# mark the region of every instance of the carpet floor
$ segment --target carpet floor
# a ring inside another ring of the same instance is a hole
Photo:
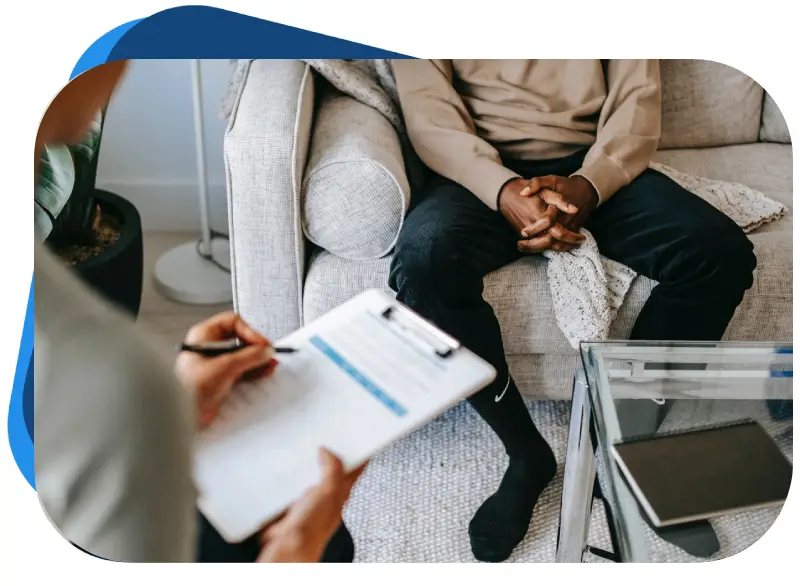
[[[465,402],[402,441],[396,443],[373,460],[356,487],[344,516],[356,540],[356,562],[474,562],[467,534],[468,523],[479,506],[498,486],[506,465],[506,458],[500,442]],[[569,402],[542,401],[529,403],[531,414],[560,461],[558,476],[541,496],[528,535],[509,560],[513,562],[552,562],[554,558],[569,415]],[[140,321],[171,345],[180,341],[190,326],[230,306],[187,306],[165,300],[156,293],[152,284],[152,268],[162,253],[174,246],[195,238],[195,234],[145,233],[145,278]],[[766,509],[757,512],[735,515],[713,522],[722,546],[716,559],[730,556],[746,548],[767,531],[778,514],[780,509]],[[652,559],[658,561],[701,561],[648,533]],[[607,550],[611,547],[602,505],[595,503],[589,543]],[[789,423],[771,431],[788,454],[791,449],[791,428]],[[604,562],[602,558],[586,555],[586,562]],[[719,415],[724,415],[721,402],[714,402]],[[680,410],[673,410],[671,416],[680,418]]]
[[[507,462],[501,443],[468,404],[463,403],[403,440],[394,444],[372,461],[357,485],[345,512],[345,519],[356,543],[356,562],[379,563],[399,563],[474,562],[467,533],[468,522],[479,506],[498,486]],[[511,556],[510,562],[554,562],[570,403],[561,401],[529,402],[531,414],[538,427],[553,448],[559,463],[558,476],[540,497],[528,535]],[[713,521],[722,549],[713,559],[728,557],[745,549],[767,531],[779,513],[779,506],[730,516]],[[648,541],[653,561],[666,562],[703,561],[658,538],[650,531]],[[595,502],[588,543],[607,550],[612,549],[602,505]],[[791,421],[772,432],[791,459],[791,426]],[[681,417],[680,409],[672,409],[664,427]],[[586,562],[605,562],[602,558],[587,554]],[[717,416],[723,416],[725,409],[716,409]]]

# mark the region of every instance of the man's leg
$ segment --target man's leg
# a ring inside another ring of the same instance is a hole
[[[470,523],[469,532],[474,556],[481,561],[503,561],[526,534],[537,498],[555,474],[556,462],[549,446],[536,429],[516,386],[508,373],[499,324],[492,308],[483,298],[483,279],[486,274],[520,258],[514,233],[502,217],[488,208],[466,189],[448,180],[436,178],[419,194],[400,234],[390,272],[390,286],[397,294],[398,299],[458,339],[468,348],[492,364],[499,374],[495,382],[473,396],[469,402],[500,438],[509,457],[509,466],[497,492],[482,505]]]
[[[752,244],[740,228],[727,216],[662,174],[648,169],[628,186],[622,189],[596,211],[587,224],[587,228],[594,236],[603,255],[629,266],[638,272],[659,282],[645,304],[634,326],[630,339],[657,340],[715,341],[721,339],[746,290],[752,286],[756,261]]]

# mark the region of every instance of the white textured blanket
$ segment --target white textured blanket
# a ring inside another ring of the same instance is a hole
[[[630,268],[602,256],[591,234],[584,230],[586,242],[578,248],[566,253],[544,252],[548,259],[547,274],[557,323],[571,345],[576,349],[581,341],[606,339],[612,322],[637,274]],[[412,148],[406,134],[395,83],[388,60],[304,60],[318,73],[340,91],[378,110],[393,124],[403,144],[411,190],[424,180],[425,170]],[[784,205],[767,197],[762,193],[742,185],[687,175],[664,165],[653,163],[650,167],[665,174],[689,191],[700,197],[730,217],[746,232],[779,218],[787,211]],[[228,118],[246,63],[239,61],[232,77],[228,95],[223,103],[223,115]]]

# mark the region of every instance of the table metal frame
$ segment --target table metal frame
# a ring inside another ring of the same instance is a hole
[[[588,544],[588,536],[594,498],[597,494],[598,460],[596,436],[604,438],[608,432],[615,437],[621,437],[618,419],[597,421],[598,414],[593,408],[589,385],[586,375],[586,361],[589,355],[586,347],[582,347],[584,367],[577,370],[573,384],[571,413],[569,427],[556,552],[556,563],[581,563],[586,552],[592,549]],[[612,515],[608,522],[615,548],[614,557],[621,561],[646,562],[648,557],[643,523],[629,523],[623,527],[617,515]],[[649,413],[643,418],[650,429],[641,430],[655,432],[671,399],[688,398],[723,398],[718,395],[693,392],[688,396],[679,390],[671,397],[654,394],[651,401],[634,401],[633,412],[626,415],[637,417],[636,411],[657,409],[662,412],[654,417]],[[763,366],[767,348],[756,343],[752,349],[745,344],[726,345],[744,354],[736,354],[737,364],[753,362],[754,368],[737,373],[743,383],[766,375]],[[715,360],[725,363],[729,359],[719,352],[720,346],[725,347],[726,343],[707,343],[707,356],[700,345],[687,348],[669,347],[670,360],[679,363],[701,362],[711,354]],[[620,343],[620,359],[630,361],[630,372],[621,374],[634,378],[642,376],[646,355],[663,352],[656,343],[643,343],[641,348],[627,349]],[[670,372],[649,373],[662,379],[682,379],[685,375],[678,369]],[[637,513],[630,498],[623,498],[620,503],[624,511],[619,511],[620,515]],[[607,461],[600,459],[603,475],[619,475],[618,471]],[[641,393],[642,387],[632,388],[630,398],[649,398]],[[791,354],[791,343],[787,343],[785,348],[775,350],[774,355]],[[596,400],[614,401],[609,393],[596,393]],[[630,360],[629,353],[641,353],[644,357],[640,362]],[[712,368],[700,374],[708,378],[719,376]],[[733,398],[751,399],[746,389]],[[624,484],[610,481],[609,485],[612,492]],[[599,360],[607,360],[609,364],[615,357],[613,352]],[[612,405],[603,405],[599,416],[609,409]],[[792,371],[786,371],[782,376],[792,377]],[[693,371],[690,376],[696,378],[699,372]],[[598,386],[601,381],[591,381]],[[766,372],[767,377],[776,375]]]

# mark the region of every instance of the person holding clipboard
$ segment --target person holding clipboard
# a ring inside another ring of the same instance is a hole
[[[173,370],[136,330],[133,323],[81,283],[38,241],[34,252],[35,338],[34,377],[35,472],[37,492],[46,515],[65,538],[87,553],[110,560],[133,562],[239,561],[285,562],[352,561],[352,541],[341,523],[342,508],[363,467],[346,474],[338,457],[321,449],[322,481],[249,542],[233,546],[225,543],[196,512],[196,491],[192,478],[192,441],[197,428],[209,425],[237,381],[246,376],[270,377],[277,364],[271,344],[233,313],[221,314],[192,328],[186,339],[187,345],[203,345],[237,337],[247,345],[211,357],[195,351],[182,351]],[[105,106],[126,68],[126,62],[113,62],[91,69],[70,82],[52,102],[43,119],[36,139],[35,173],[43,147],[49,144],[78,142],[97,111]],[[92,358],[91,368],[85,368],[87,356]]]

